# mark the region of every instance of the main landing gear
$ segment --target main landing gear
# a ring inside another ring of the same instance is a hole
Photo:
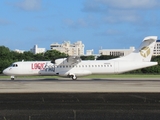
[[[13,76],[9,77],[12,79],[10,80],[14,80],[15,77]]]
[[[78,78],[74,75],[70,76],[72,77],[72,80],[76,80]]]
[[[73,79],[71,80],[76,80],[77,78],[78,77],[74,74],[71,73],[67,75]]]

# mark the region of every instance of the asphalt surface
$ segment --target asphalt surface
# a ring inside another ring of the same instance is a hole
[[[7,79],[0,79],[0,120],[117,120],[115,119],[122,120],[160,120],[160,79],[97,79],[80,79],[76,81],[73,81],[69,79],[23,79],[18,79],[14,81]]]
[[[126,79],[80,79],[74,81],[70,79],[33,79],[23,78],[25,79],[20,78],[16,78],[16,80],[12,81],[9,79],[0,79],[0,93],[28,93],[49,92],[54,93],[61,92],[66,93],[73,92],[82,93],[89,92],[149,92],[160,92],[160,79],[130,79],[132,78]]]
[[[0,94],[0,120],[117,120],[115,119],[124,120],[160,120],[160,93],[24,93],[15,94],[11,94]]]

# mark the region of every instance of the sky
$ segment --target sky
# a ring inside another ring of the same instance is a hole
[[[160,36],[160,4],[159,0],[0,0],[0,46],[5,46],[12,50],[18,49],[23,50],[29,51],[36,44],[41,48],[46,48],[48,51],[50,48],[50,44],[54,43],[58,43],[60,44],[64,41],[69,41],[73,43],[77,41],[82,41],[85,46],[85,51],[87,50],[94,49],[94,53],[98,53],[98,50],[103,49],[129,49],[129,47],[133,46],[136,48],[140,45],[141,41],[147,36]]]

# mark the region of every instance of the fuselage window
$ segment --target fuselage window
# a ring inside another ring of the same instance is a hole
[[[94,65],[91,66],[94,67]]]
[[[100,66],[103,67],[103,65]]]
[[[103,66],[106,67],[106,65]]]
[[[67,68],[68,68],[67,64],[66,67]]]
[[[62,67],[65,68],[65,66]]]
[[[91,65],[87,66],[90,67],[90,66]]]
[[[78,66],[81,67],[81,65]]]
[[[86,66],[87,68],[87,65]]]
[[[97,67],[97,65],[94,66]]]
[[[100,65],[97,66],[100,67]]]

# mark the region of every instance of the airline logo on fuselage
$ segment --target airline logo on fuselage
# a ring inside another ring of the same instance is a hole
[[[31,65],[31,69],[34,70],[43,70],[45,66],[45,63],[32,63]]]
[[[55,67],[54,64],[42,63],[32,63],[31,65],[31,69],[34,70],[40,70],[51,71],[55,71]]]
[[[141,56],[145,57],[145,58],[150,55],[150,48],[148,47],[143,47],[140,51]]]

